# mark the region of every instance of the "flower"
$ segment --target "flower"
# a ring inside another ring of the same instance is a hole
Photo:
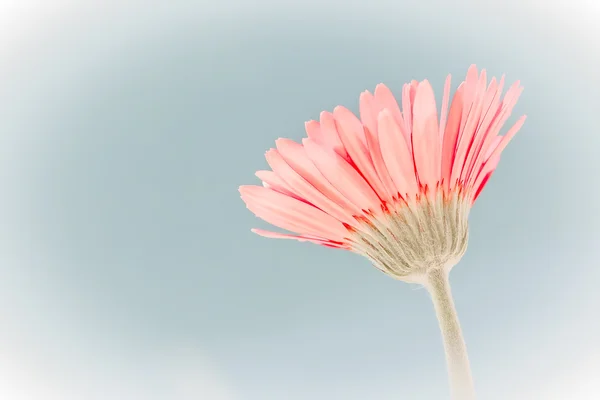
[[[322,112],[319,121],[306,122],[307,137],[300,144],[287,139],[277,139],[275,149],[267,150],[266,157],[272,171],[260,171],[255,174],[263,181],[263,186],[240,186],[241,196],[250,210],[269,223],[295,233],[287,234],[254,229],[261,236],[306,241],[329,247],[346,249],[365,256],[380,270],[397,279],[423,284],[431,296],[442,334],[452,395],[455,400],[474,400],[475,393],[465,344],[452,297],[448,277],[449,272],[466,251],[468,239],[468,215],[472,206],[498,165],[500,154],[525,121],[524,115],[501,137],[499,132],[509,117],[522,91],[518,81],[512,85],[501,99],[504,77],[498,82],[493,77],[488,85],[486,72],[471,65],[464,82],[458,87],[449,108],[450,76],[446,79],[439,122],[433,89],[427,80],[403,85],[401,109],[387,86],[378,85],[373,95],[365,91],[360,97],[360,120],[345,107],[336,107],[332,113]]]
[[[402,93],[402,111],[389,89],[380,83],[373,93],[363,92],[360,97],[360,120],[346,108],[339,106],[331,113],[322,111],[319,121],[306,122],[307,137],[300,144],[288,139],[277,139],[275,148],[266,152],[266,158],[272,171],[259,171],[255,174],[263,181],[263,186],[240,186],[241,197],[252,212],[269,223],[296,234],[286,234],[254,229],[254,233],[271,238],[295,239],[335,248],[346,249],[365,256],[380,270],[398,279],[413,282],[423,282],[429,270],[437,268],[450,268],[458,262],[466,250],[468,238],[468,217],[470,209],[493,173],[507,144],[524,123],[524,116],[503,136],[498,135],[523,91],[518,82],[512,85],[502,100],[503,76],[499,82],[493,77],[488,85],[485,69],[479,74],[474,65],[469,68],[465,81],[458,87],[448,111],[451,76],[446,79],[439,123],[433,89],[427,80],[405,84]]]

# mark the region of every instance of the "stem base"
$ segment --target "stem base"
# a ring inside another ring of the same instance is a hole
[[[444,268],[436,268],[429,271],[425,285],[432,299],[435,309],[443,339],[449,377],[451,391],[453,400],[475,400],[475,395],[474,386],[469,363],[466,346],[462,333],[451,292],[448,276],[449,271]]]

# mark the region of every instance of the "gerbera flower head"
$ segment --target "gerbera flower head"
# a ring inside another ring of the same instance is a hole
[[[503,150],[525,121],[524,115],[505,135],[499,135],[523,89],[517,81],[502,95],[505,78],[487,80],[486,72],[472,65],[450,102],[450,76],[446,79],[439,117],[432,87],[427,80],[405,84],[402,91],[400,106],[391,91],[381,83],[372,94],[366,91],[360,95],[360,119],[347,109],[338,105],[333,112],[321,112],[319,121],[306,122],[307,138],[298,143],[288,139],[277,139],[275,148],[266,152],[266,158],[271,170],[256,172],[263,186],[240,186],[241,197],[251,211],[263,220],[293,233],[279,233],[256,229],[252,231],[264,237],[294,239],[352,251],[366,257],[380,270],[398,279],[420,283],[431,269],[450,269],[459,261],[467,248],[469,211],[496,168]]]

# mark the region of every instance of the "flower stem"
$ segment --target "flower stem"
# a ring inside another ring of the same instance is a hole
[[[448,271],[442,268],[440,269],[432,269],[429,273],[428,278],[425,285],[432,298],[443,339],[449,377],[451,391],[453,400],[475,400],[475,392],[465,342],[463,337],[451,292],[448,276]]]

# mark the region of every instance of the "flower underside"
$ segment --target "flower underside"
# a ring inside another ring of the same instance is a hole
[[[422,283],[430,270],[435,268],[450,269],[457,263],[466,251],[468,240],[468,216],[470,209],[470,198],[460,193],[452,193],[447,197],[440,191],[433,198],[425,196],[418,200],[407,203],[403,201],[384,205],[385,213],[375,216],[363,217],[358,228],[348,226],[350,250],[367,258],[381,271],[395,278],[409,282]]]

